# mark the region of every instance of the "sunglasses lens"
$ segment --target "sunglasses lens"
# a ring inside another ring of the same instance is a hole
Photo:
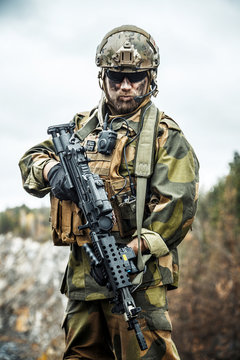
[[[123,73],[119,72],[112,71],[108,70],[107,73],[108,78],[114,82],[117,83],[121,83],[123,80],[125,75]]]
[[[147,73],[146,71],[133,73],[129,73],[117,72],[109,70],[108,69],[107,74],[108,78],[114,82],[117,83],[121,83],[124,79],[126,77],[132,83],[138,82],[143,80],[147,75]]]
[[[132,81],[132,83],[141,81],[147,76],[147,72],[145,70],[144,72],[132,73],[128,73],[126,77],[128,78],[131,83]]]

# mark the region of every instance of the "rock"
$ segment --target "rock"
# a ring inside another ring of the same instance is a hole
[[[64,338],[61,324],[66,304],[66,298],[59,292],[62,277],[64,273],[67,262],[69,251],[69,247],[54,247],[51,241],[43,243],[37,242],[30,239],[23,239],[9,235],[0,235],[1,260],[0,265],[0,288],[1,292],[0,303],[0,360],[16,359],[35,360],[56,360],[60,358],[64,347]]]

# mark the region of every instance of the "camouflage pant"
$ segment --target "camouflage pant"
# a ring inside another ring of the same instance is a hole
[[[139,323],[144,336],[147,343],[148,349],[141,352],[134,331],[128,331],[126,323],[122,315],[116,315],[111,312],[112,305],[108,300],[82,301],[69,300],[67,307],[66,316],[63,325],[66,336],[66,347],[64,355],[64,359],[68,359],[75,360],[79,359],[118,360],[135,360],[139,359],[154,360],[180,360],[175,346],[171,338],[171,323],[168,314],[167,308],[166,291],[165,287],[159,287],[143,291],[135,292],[134,297],[137,306],[141,306],[142,310],[138,318]]]

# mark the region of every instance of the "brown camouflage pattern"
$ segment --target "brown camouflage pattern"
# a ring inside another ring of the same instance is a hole
[[[81,301],[69,300],[63,325],[66,333],[66,347],[64,359],[91,359],[106,360],[110,359],[127,360],[147,359],[168,360],[180,360],[179,356],[175,346],[171,338],[172,325],[168,313],[168,308],[166,294],[166,287],[162,286],[149,289],[145,291],[140,291],[133,294],[134,300],[143,309],[138,319],[143,334],[147,343],[148,349],[141,351],[137,342],[135,334],[133,330],[127,331],[127,324],[124,320],[123,316],[111,313],[112,305],[106,300],[87,302]]]
[[[147,33],[141,29],[133,26],[121,26],[123,27],[116,28],[105,36],[103,40],[97,49],[96,56],[96,65],[102,68],[111,68],[115,70],[120,67],[122,71],[133,71],[151,69],[156,69],[158,66],[160,61],[158,48],[152,37]]]

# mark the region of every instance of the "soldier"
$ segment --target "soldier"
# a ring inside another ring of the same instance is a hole
[[[81,212],[75,203],[75,193],[71,192],[65,187],[64,172],[54,151],[52,141],[48,140],[32,148],[24,154],[19,163],[22,175],[24,190],[35,196],[42,197],[50,192],[51,206],[52,235],[55,245],[70,244],[70,256],[60,291],[68,296],[68,303],[63,324],[66,336],[66,347],[63,359],[123,359],[127,360],[142,359],[180,359],[171,337],[172,327],[168,312],[167,291],[177,288],[179,271],[177,247],[190,229],[195,215],[198,193],[198,161],[193,150],[175,121],[157,109],[150,99],[152,95],[157,96],[157,71],[159,64],[159,50],[152,37],[145,31],[135,26],[128,25],[115,28],[106,35],[96,50],[96,65],[100,67],[99,80],[102,91],[102,97],[98,106],[89,112],[81,112],[75,115],[74,120],[76,126],[75,130],[85,146],[89,158],[94,161],[89,163],[92,172],[99,174],[103,180],[114,210],[115,221],[112,232],[118,244],[124,244],[132,248],[145,265],[144,273],[133,296],[136,303],[142,310],[139,316],[139,322],[149,349],[141,351],[133,331],[128,331],[126,323],[122,317],[111,312],[111,292],[105,287],[99,286],[91,276],[89,260],[82,248],[82,244],[90,242],[89,231],[77,229],[83,220]],[[136,218],[136,197],[142,197],[144,212],[138,240]],[[107,130],[113,131],[117,135],[116,143],[110,146],[109,141],[102,133]]]

